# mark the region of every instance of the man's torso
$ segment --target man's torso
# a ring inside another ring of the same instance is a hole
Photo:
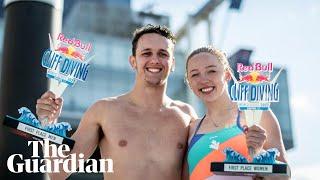
[[[113,179],[125,179],[130,177],[130,179],[179,179],[181,174],[183,158],[186,148],[186,144],[188,136],[188,127],[191,116],[184,111],[174,103],[162,108],[158,110],[151,110],[148,108],[142,108],[130,103],[124,97],[106,100],[105,106],[106,112],[100,115],[101,127],[103,134],[99,144],[102,158],[109,158],[113,159],[113,165],[114,173],[106,174],[104,176]]]

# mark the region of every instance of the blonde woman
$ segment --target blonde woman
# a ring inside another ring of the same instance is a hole
[[[280,152],[279,160],[286,163],[285,150],[281,135],[279,124],[277,119],[271,110],[263,112],[260,124],[249,127],[245,134],[236,122],[246,125],[244,114],[239,111],[236,103],[231,101],[228,92],[228,83],[231,78],[229,63],[224,53],[212,47],[203,47],[193,51],[188,57],[186,67],[186,79],[193,92],[205,105],[207,109],[205,116],[191,124],[190,131],[189,145],[187,157],[189,179],[193,180],[212,179],[252,179],[252,177],[229,177],[216,175],[210,171],[210,163],[214,161],[224,161],[225,157],[224,152],[225,148],[230,147],[248,159],[250,159],[248,151],[248,147],[252,147],[257,154],[264,149],[277,148]]]

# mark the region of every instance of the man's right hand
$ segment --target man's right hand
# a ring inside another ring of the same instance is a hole
[[[36,113],[40,121],[44,121],[46,118],[48,121],[48,123],[56,123],[58,118],[60,115],[63,103],[63,99],[61,97],[57,98],[56,99],[56,95],[52,92],[50,91],[46,91],[41,97],[42,98],[37,99],[36,109]]]

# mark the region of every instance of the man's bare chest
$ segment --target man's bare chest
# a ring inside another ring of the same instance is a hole
[[[108,142],[109,146],[115,147],[138,148],[148,149],[153,150],[156,148],[170,148],[175,147],[181,149],[185,146],[188,130],[186,122],[183,116],[175,113],[165,112],[123,112],[119,113],[113,114],[113,118],[104,124],[102,128]]]

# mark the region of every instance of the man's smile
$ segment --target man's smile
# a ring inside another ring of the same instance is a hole
[[[162,71],[162,68],[156,67],[147,67],[146,70],[151,73],[158,73]]]

